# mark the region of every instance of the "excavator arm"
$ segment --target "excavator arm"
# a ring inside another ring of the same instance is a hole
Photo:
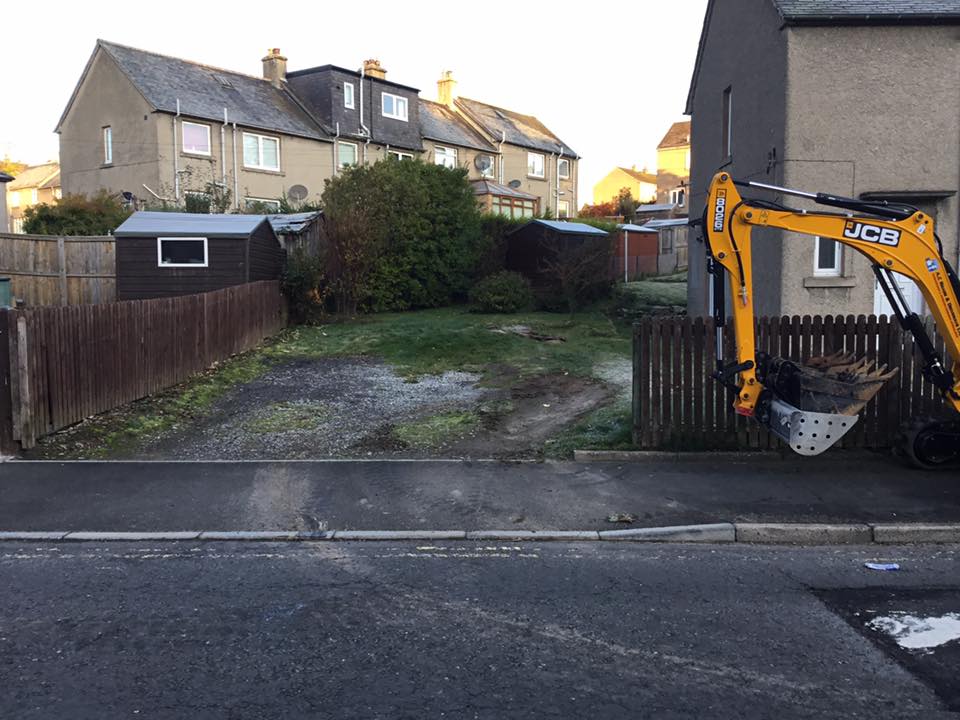
[[[718,365],[715,377],[737,393],[733,408],[739,414],[756,418],[803,455],[817,455],[836,443],[856,422],[858,412],[897,370],[873,369],[868,363],[843,355],[812,359],[804,366],[782,359],[768,357],[756,350],[751,235],[753,227],[768,227],[835,240],[869,257],[877,278],[903,327],[912,333],[924,358],[924,374],[942,393],[947,405],[960,413],[960,282],[942,251],[932,218],[913,207],[883,202],[870,202],[819,193],[814,194],[753,182],[739,182],[723,171],[713,177],[703,221],[709,269],[714,279],[714,314],[718,335]],[[912,432],[907,453],[917,465],[932,466],[960,460],[960,422],[936,422]],[[891,273],[906,275],[918,285],[954,365],[947,367],[926,332],[922,319],[908,307]],[[843,212],[796,210],[764,199],[743,199],[740,188],[751,187],[804,198]],[[720,337],[728,314],[725,308],[725,277],[729,274],[736,345],[735,362],[725,362]]]

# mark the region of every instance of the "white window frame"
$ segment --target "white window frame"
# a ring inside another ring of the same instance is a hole
[[[337,163],[338,169],[344,169],[348,167],[352,167],[358,165],[360,161],[359,154],[359,148],[358,144],[340,140],[337,147]],[[341,148],[345,146],[353,147],[354,153],[354,163],[344,164],[341,159]]]
[[[458,153],[456,148],[445,146],[434,146],[434,164],[454,169],[458,167]],[[452,153],[453,164],[449,166],[445,160],[449,157],[448,153]],[[441,152],[443,153],[442,157],[437,154]]]
[[[558,158],[558,177],[561,179],[570,179],[570,162],[568,158]],[[565,174],[560,170],[565,166],[567,169]]]
[[[569,219],[570,217],[569,200],[559,200],[557,210],[557,219]]]
[[[348,109],[355,109],[355,88],[353,82],[343,82],[344,98],[344,107]],[[349,87],[349,93],[347,92]]]
[[[204,268],[208,267],[209,258],[208,253],[208,242],[206,237],[157,237],[157,259],[158,267],[171,267]],[[164,263],[162,257],[162,243],[165,241],[203,241],[204,255],[204,261],[202,264],[192,263]]]
[[[9,206],[12,208],[20,208],[20,190],[14,190],[9,192]]]
[[[819,277],[840,277],[842,274],[842,265],[843,245],[837,241],[830,238],[822,238],[818,235],[814,239],[814,265],[813,263],[814,276]],[[820,242],[835,242],[836,248],[834,259],[834,266],[829,268],[820,268],[819,264],[820,246]]]
[[[389,150],[387,154],[394,157],[398,160],[412,160],[414,156],[410,153],[402,152],[401,151]]]
[[[39,201],[39,194],[37,188],[33,188],[31,191],[31,205],[36,205]]]
[[[112,126],[104,126],[102,129],[102,133],[104,157],[104,165],[110,165],[113,163],[112,132]]]
[[[251,204],[258,203],[274,207],[278,214],[280,211],[280,201],[275,199],[259,198],[246,196],[244,199],[245,209],[248,209]]]
[[[541,179],[545,177],[545,155],[541,153],[528,152],[527,165],[527,176]],[[540,162],[541,170],[539,174],[532,171],[531,159],[534,157],[540,157]]]
[[[685,207],[686,201],[686,192],[684,188],[679,188],[671,191],[671,203],[675,205],[680,208]]]
[[[409,106],[407,97],[384,92],[381,95],[381,113],[383,117],[399,120],[406,122],[408,121],[408,114]],[[395,113],[388,113],[385,109],[385,99],[389,97],[393,99]],[[400,104],[396,101],[402,101],[403,112],[399,113]]]
[[[209,157],[212,153],[212,143],[211,128],[209,124],[199,123],[185,120],[181,122],[181,149],[184,154]],[[185,145],[185,137],[184,128],[188,125],[206,129],[207,141],[207,146],[208,150],[206,152],[199,150],[188,150]]]
[[[249,137],[257,138],[258,148],[258,165],[247,164],[242,142],[241,146],[241,153],[243,156],[243,164],[244,168],[272,172],[280,172],[281,166],[281,143],[279,137],[243,131],[242,136],[242,141]],[[275,140],[277,144],[277,167],[263,166],[263,139]]]

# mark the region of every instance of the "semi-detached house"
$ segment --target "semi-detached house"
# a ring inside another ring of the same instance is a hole
[[[187,194],[208,192],[212,184],[230,193],[232,209],[277,204],[280,196],[296,201],[317,201],[328,178],[357,163],[372,163],[390,156],[466,168],[482,206],[496,212],[519,217],[548,212],[561,217],[575,215],[578,154],[535,117],[456,96],[454,78],[446,71],[438,82],[438,102],[422,99],[417,88],[392,81],[377,60],[367,60],[359,71],[328,65],[287,72],[287,60],[276,48],[263,57],[261,78],[99,40],[59,121],[62,192],[90,194],[102,188],[151,202],[182,202]]]

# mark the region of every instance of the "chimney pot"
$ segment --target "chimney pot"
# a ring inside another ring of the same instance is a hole
[[[378,79],[385,79],[386,74],[386,70],[383,68],[378,59],[366,59],[363,63],[364,74]]]
[[[438,95],[438,101],[444,105],[452,108],[454,104],[454,100],[456,96],[456,81],[453,77],[452,71],[446,70],[441,73],[441,78],[437,81]]]
[[[263,74],[264,79],[268,80],[276,87],[281,88],[285,80],[287,69],[287,58],[282,55],[279,48],[269,48],[266,56],[262,58]]]

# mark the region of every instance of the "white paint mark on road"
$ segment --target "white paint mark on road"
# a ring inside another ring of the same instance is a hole
[[[877,617],[868,622],[867,626],[873,630],[885,633],[894,639],[900,647],[912,650],[929,650],[960,639],[960,613],[950,613],[937,617],[920,617],[901,612],[895,612],[890,615]]]

